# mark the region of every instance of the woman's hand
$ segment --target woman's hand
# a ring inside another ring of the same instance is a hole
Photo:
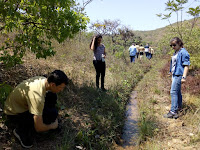
[[[181,83],[185,83],[186,81],[186,79],[182,78],[181,81]]]

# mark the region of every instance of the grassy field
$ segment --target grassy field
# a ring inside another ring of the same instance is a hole
[[[184,107],[181,118],[174,120],[167,120],[162,117],[170,108],[170,97],[169,92],[170,88],[171,78],[167,76],[170,58],[168,56],[162,57],[155,47],[155,54],[152,60],[148,60],[143,57],[142,61],[137,60],[133,65],[129,61],[128,50],[124,50],[125,58],[114,55],[110,45],[111,45],[109,38],[102,39],[105,45],[107,53],[106,62],[106,67],[105,88],[109,90],[106,92],[101,92],[95,89],[95,70],[92,61],[93,57],[93,53],[89,48],[89,44],[91,40],[90,34],[78,35],[74,40],[67,40],[61,44],[53,41],[53,46],[57,52],[54,57],[45,59],[36,60],[34,55],[29,53],[23,58],[24,63],[11,68],[7,68],[0,62],[0,144],[0,149],[21,149],[21,146],[15,138],[5,122],[5,117],[2,111],[4,102],[10,90],[23,80],[33,76],[47,74],[56,69],[62,70],[66,73],[70,80],[69,84],[63,92],[58,95],[58,101],[57,106],[59,110],[59,116],[60,124],[62,129],[60,133],[50,132],[42,134],[36,135],[33,149],[39,149],[48,150],[52,149],[59,150],[83,149],[92,150],[105,150],[114,149],[113,145],[122,145],[121,135],[125,117],[125,107],[128,102],[130,94],[134,89],[139,93],[137,97],[140,117],[139,122],[140,134],[139,138],[140,144],[140,149],[184,149],[198,149],[200,140],[199,127],[200,120],[199,115],[200,100],[199,96],[200,82],[199,70],[200,66],[199,54],[191,54],[191,65],[187,82],[183,87]],[[145,32],[152,41],[157,44],[160,39],[153,36],[165,31],[161,29],[155,32]]]
[[[70,83],[64,91],[58,95],[58,105],[62,129],[61,133],[50,136],[49,133],[40,136],[35,140],[33,149],[74,149],[78,146],[84,149],[112,149],[113,143],[121,144],[121,136],[124,120],[125,106],[128,101],[130,93],[137,84],[150,69],[155,62],[154,61],[150,61],[144,58],[142,62],[136,61],[136,64],[130,64],[129,61],[128,50],[125,52],[127,60],[117,58],[112,54],[112,50],[107,47],[105,88],[109,90],[106,92],[100,92],[95,89],[95,70],[92,63],[93,53],[88,47],[88,45],[90,40],[83,39],[80,43],[79,38],[67,41],[62,44],[54,43],[54,47],[58,51],[54,57],[43,60],[36,60],[33,54],[27,54],[24,58],[24,64],[18,65],[12,68],[6,69],[1,63],[1,82],[14,87],[23,80],[33,76],[47,74],[55,69],[59,69],[64,71],[70,79]],[[1,120],[1,125],[5,127],[1,133],[2,138],[1,143],[2,147],[11,147],[15,149],[21,148],[19,144],[13,136],[10,130],[6,128],[4,117]],[[1,103],[1,108],[3,107],[3,103]],[[1,86],[2,90],[5,86]],[[50,139],[46,140],[48,136]]]

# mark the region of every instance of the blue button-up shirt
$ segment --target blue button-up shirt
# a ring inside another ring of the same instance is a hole
[[[181,49],[178,53],[177,59],[174,72],[173,71],[173,75],[183,75],[184,70],[184,66],[189,66],[190,64],[190,56],[186,49],[185,48],[181,48]],[[170,73],[172,69],[172,59],[171,61],[170,68]]]

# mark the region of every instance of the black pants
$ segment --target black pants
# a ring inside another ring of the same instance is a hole
[[[139,52],[136,53],[137,59],[139,55]]]
[[[18,132],[23,133],[24,136],[31,137],[33,132],[35,132],[34,125],[34,123],[33,114],[32,114],[28,111],[21,113],[17,115],[8,115],[7,117],[9,126],[12,128],[16,128]],[[43,116],[42,114],[43,119],[43,123],[45,124],[49,124],[55,121],[58,115],[58,112],[55,106],[57,99],[57,95],[51,92],[49,92],[46,94],[44,107],[43,112]]]
[[[93,62],[96,72],[96,87],[99,88],[99,79],[101,75],[101,88],[104,88],[104,82],[105,74],[106,66],[105,62],[103,62],[100,60],[93,60]]]

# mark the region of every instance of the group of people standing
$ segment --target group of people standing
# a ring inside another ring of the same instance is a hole
[[[39,76],[28,79],[24,81],[14,88],[14,89],[7,98],[5,102],[4,108],[4,112],[7,116],[7,119],[16,127],[13,131],[14,134],[24,148],[31,148],[33,145],[33,132],[42,132],[59,128],[58,119],[58,112],[55,105],[57,102],[57,97],[56,93],[60,92],[65,88],[68,83],[68,77],[63,71],[59,70],[55,70],[47,77]],[[171,61],[170,71],[172,75],[171,96],[171,110],[163,117],[170,118],[179,118],[178,113],[182,108],[181,83],[185,83],[190,63],[190,57],[187,51],[183,46],[183,42],[179,38],[175,37],[170,41],[170,45],[175,51]],[[90,44],[90,48],[93,52],[93,64],[95,68],[96,72],[96,88],[105,91],[104,82],[106,66],[105,60],[106,56],[105,46],[101,43],[102,39],[101,35],[93,37],[93,38]],[[148,50],[151,48],[147,44],[144,48],[141,44],[140,46],[133,44],[130,48],[130,52],[133,48],[133,52],[131,52],[131,62],[135,62],[135,56],[140,57],[145,53],[147,58],[151,59],[151,56]],[[99,85],[99,80],[101,76],[101,88]]]
[[[134,43],[129,47],[130,61],[131,62],[133,62],[134,63],[136,58],[140,60],[142,60],[142,58],[145,52],[146,58],[150,60],[153,56],[154,52],[154,49],[148,45],[150,44],[148,42],[144,47],[141,43],[141,45],[138,45]]]

